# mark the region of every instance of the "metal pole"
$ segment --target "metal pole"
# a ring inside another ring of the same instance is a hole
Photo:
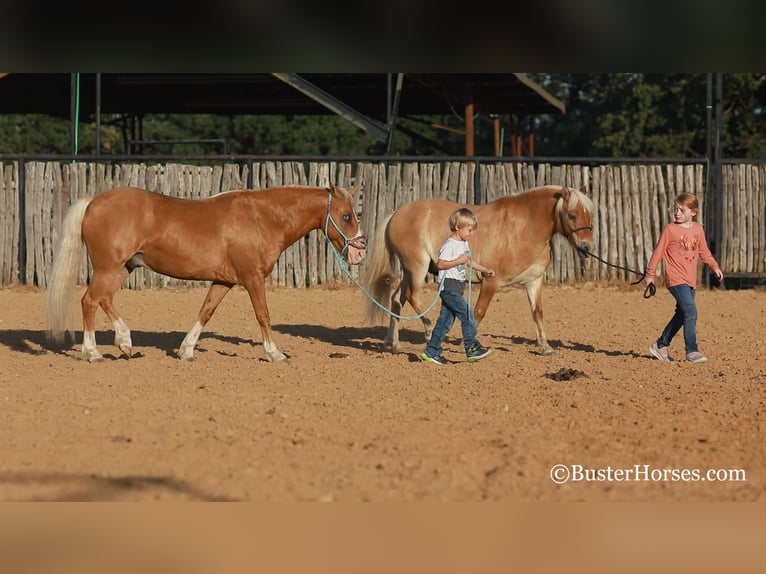
[[[76,134],[77,112],[77,73],[71,73],[70,76],[70,150],[74,156],[77,152],[77,138]]]
[[[96,73],[96,99],[95,120],[96,124],[95,143],[95,155],[99,157],[101,149],[101,73]]]
[[[464,110],[465,134],[465,155],[469,157],[474,156],[474,107],[473,92],[471,86],[466,87],[466,101]]]
[[[716,220],[714,240],[714,248],[713,253],[720,266],[724,264],[721,260],[721,248],[723,233],[722,217],[723,209],[723,199],[722,162],[721,140],[723,119],[722,115],[723,103],[723,78],[721,73],[716,73],[715,100],[715,117],[714,174],[715,220]]]
[[[711,168],[712,137],[713,78],[711,73],[708,73],[706,79],[706,156],[706,164],[705,169],[706,175],[704,208],[705,218],[704,224],[707,229],[712,230],[716,229],[716,222],[713,213],[713,207],[714,203],[712,195],[711,183],[712,179]],[[710,273],[706,274],[706,287],[710,289]]]

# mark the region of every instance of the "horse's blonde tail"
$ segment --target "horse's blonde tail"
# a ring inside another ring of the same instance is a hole
[[[70,322],[76,284],[76,278],[82,245],[81,226],[89,203],[92,197],[87,197],[79,200],[70,207],[63,222],[62,229],[55,255],[52,273],[47,292],[47,333],[48,339],[56,343],[63,343],[66,331],[73,332]]]
[[[364,284],[367,292],[366,305],[367,322],[375,324],[388,317],[385,311],[376,302],[388,309],[390,305],[390,295],[394,279],[393,275],[395,263],[395,256],[386,239],[389,222],[393,214],[391,214],[377,227],[372,245],[368,245],[368,251],[372,256],[368,257],[366,271],[364,277]]]

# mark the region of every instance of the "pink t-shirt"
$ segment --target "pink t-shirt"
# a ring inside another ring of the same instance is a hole
[[[651,278],[655,276],[656,268],[660,261],[664,259],[666,280],[668,287],[685,284],[695,288],[697,283],[697,263],[699,258],[715,272],[719,267],[707,245],[702,225],[697,222],[692,222],[690,227],[686,227],[682,224],[670,223],[664,228],[646,269],[646,277]]]

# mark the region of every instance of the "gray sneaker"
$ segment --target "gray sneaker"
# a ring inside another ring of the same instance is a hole
[[[490,354],[491,350],[481,347],[481,345],[475,345],[467,354],[467,362],[475,362],[480,360]]]
[[[688,362],[695,363],[702,363],[707,361],[707,357],[699,352],[695,351],[696,352],[687,353],[686,358]]]
[[[666,362],[671,362],[672,360],[669,355],[668,351],[668,347],[658,347],[656,340],[648,349],[651,354],[656,358],[661,361]]]

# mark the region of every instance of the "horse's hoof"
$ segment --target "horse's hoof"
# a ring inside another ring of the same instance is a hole
[[[551,347],[547,347],[547,348],[541,350],[541,354],[544,356],[551,356],[555,355],[556,351],[552,348]]]
[[[133,357],[132,347],[130,346],[124,345],[120,345],[119,348],[124,355],[129,358]]]
[[[86,359],[90,363],[98,363],[103,362],[104,358],[100,355],[95,355],[97,356],[91,356]]]

